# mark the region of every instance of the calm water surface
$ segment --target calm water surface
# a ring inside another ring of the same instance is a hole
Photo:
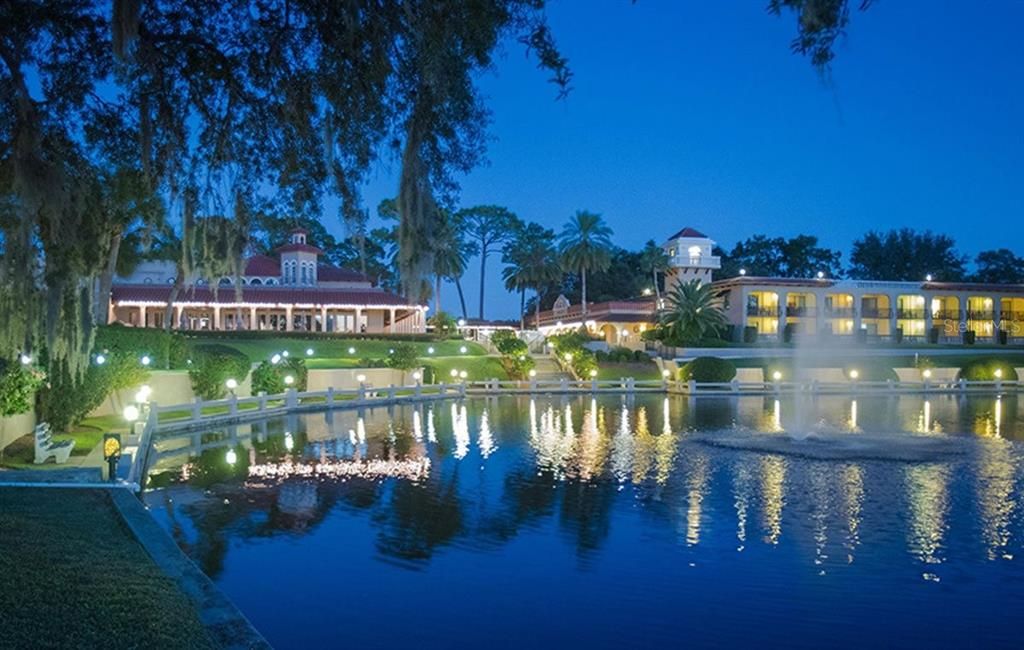
[[[429,648],[762,646],[767,647],[1022,647],[1019,613],[1024,610],[1024,396],[991,397],[822,397],[801,402],[769,398],[560,397],[469,399],[462,402],[292,417],[161,441],[145,500],[158,520],[276,647]],[[859,459],[827,460],[714,446],[695,440],[744,434],[791,435],[811,430],[846,436],[891,433],[896,450],[905,435],[961,438],[963,453],[926,462]]]

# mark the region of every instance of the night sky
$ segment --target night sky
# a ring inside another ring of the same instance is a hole
[[[848,257],[850,242],[866,230],[907,226],[949,233],[972,259],[979,250],[1007,246],[1024,255],[1024,45],[1018,33],[1024,22],[1024,1],[982,0],[974,2],[876,1],[867,12],[855,11],[827,83],[806,59],[788,50],[796,29],[793,16],[774,17],[763,10],[766,2],[554,1],[549,11],[552,27],[575,75],[572,94],[562,102],[518,44],[508,43],[494,70],[480,79],[494,116],[487,165],[462,180],[462,206],[491,202],[509,207],[522,217],[558,229],[577,208],[603,213],[622,247],[637,248],[650,238],[660,241],[686,224],[700,229],[726,247],[753,234],[784,235],[813,234]],[[488,269],[488,318],[515,318],[519,301],[500,287],[500,259],[493,257]],[[365,191],[369,207],[397,191],[397,164],[382,165]],[[464,283],[475,316],[478,268],[472,261]],[[454,289],[444,294],[445,310],[457,312]]]

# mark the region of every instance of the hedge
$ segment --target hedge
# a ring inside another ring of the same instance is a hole
[[[63,431],[80,422],[91,412],[101,405],[111,392],[139,386],[148,379],[149,373],[134,352],[109,351],[103,364],[91,363],[80,380],[75,381],[65,367],[53,368],[44,388],[39,393],[38,402],[41,419],[49,423],[54,430]]]
[[[730,382],[736,375],[736,368],[730,361],[716,357],[698,357],[687,363],[680,368],[679,377],[682,381],[694,381],[702,383],[721,383]]]
[[[189,375],[194,393],[204,399],[222,399],[227,393],[226,381],[231,377],[240,383],[248,376],[252,364],[248,356],[229,346],[211,344],[209,345],[198,345],[193,348],[192,363],[189,368]]]
[[[151,367],[164,369],[177,368],[184,368],[189,354],[189,343],[181,334],[153,328],[129,327],[119,324],[97,327],[93,349],[94,353],[103,353],[105,357],[115,352],[119,352],[135,356],[137,359],[147,354],[152,360]]]
[[[996,369],[1001,370],[1001,379],[1006,380],[1017,380],[1016,370],[1007,361],[996,359],[977,359],[967,363],[962,366],[958,375],[958,379],[963,379],[969,381],[994,381],[996,378],[995,373]]]
[[[45,376],[42,372],[24,365],[16,361],[6,362],[0,362],[0,417],[21,414],[33,409],[35,392],[42,384]]]
[[[386,366],[392,368],[403,370],[409,370],[418,366],[418,356],[415,347],[409,343],[399,343],[393,349],[385,360]]]

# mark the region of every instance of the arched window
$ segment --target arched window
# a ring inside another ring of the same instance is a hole
[[[305,263],[301,263],[301,284],[307,284],[307,268]]]
[[[258,286],[262,285],[262,282],[260,278],[251,278],[249,282],[250,287],[251,286]]]
[[[219,285],[222,286],[229,286],[232,284],[232,280],[230,278],[224,277],[219,280]]]

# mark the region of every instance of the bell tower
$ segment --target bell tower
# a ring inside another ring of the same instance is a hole
[[[665,292],[670,292],[679,282],[687,282],[696,279],[703,283],[710,283],[712,279],[712,271],[720,268],[721,262],[720,257],[714,256],[712,252],[715,242],[702,233],[690,227],[686,227],[670,237],[662,246],[668,258],[669,266],[665,281]]]

